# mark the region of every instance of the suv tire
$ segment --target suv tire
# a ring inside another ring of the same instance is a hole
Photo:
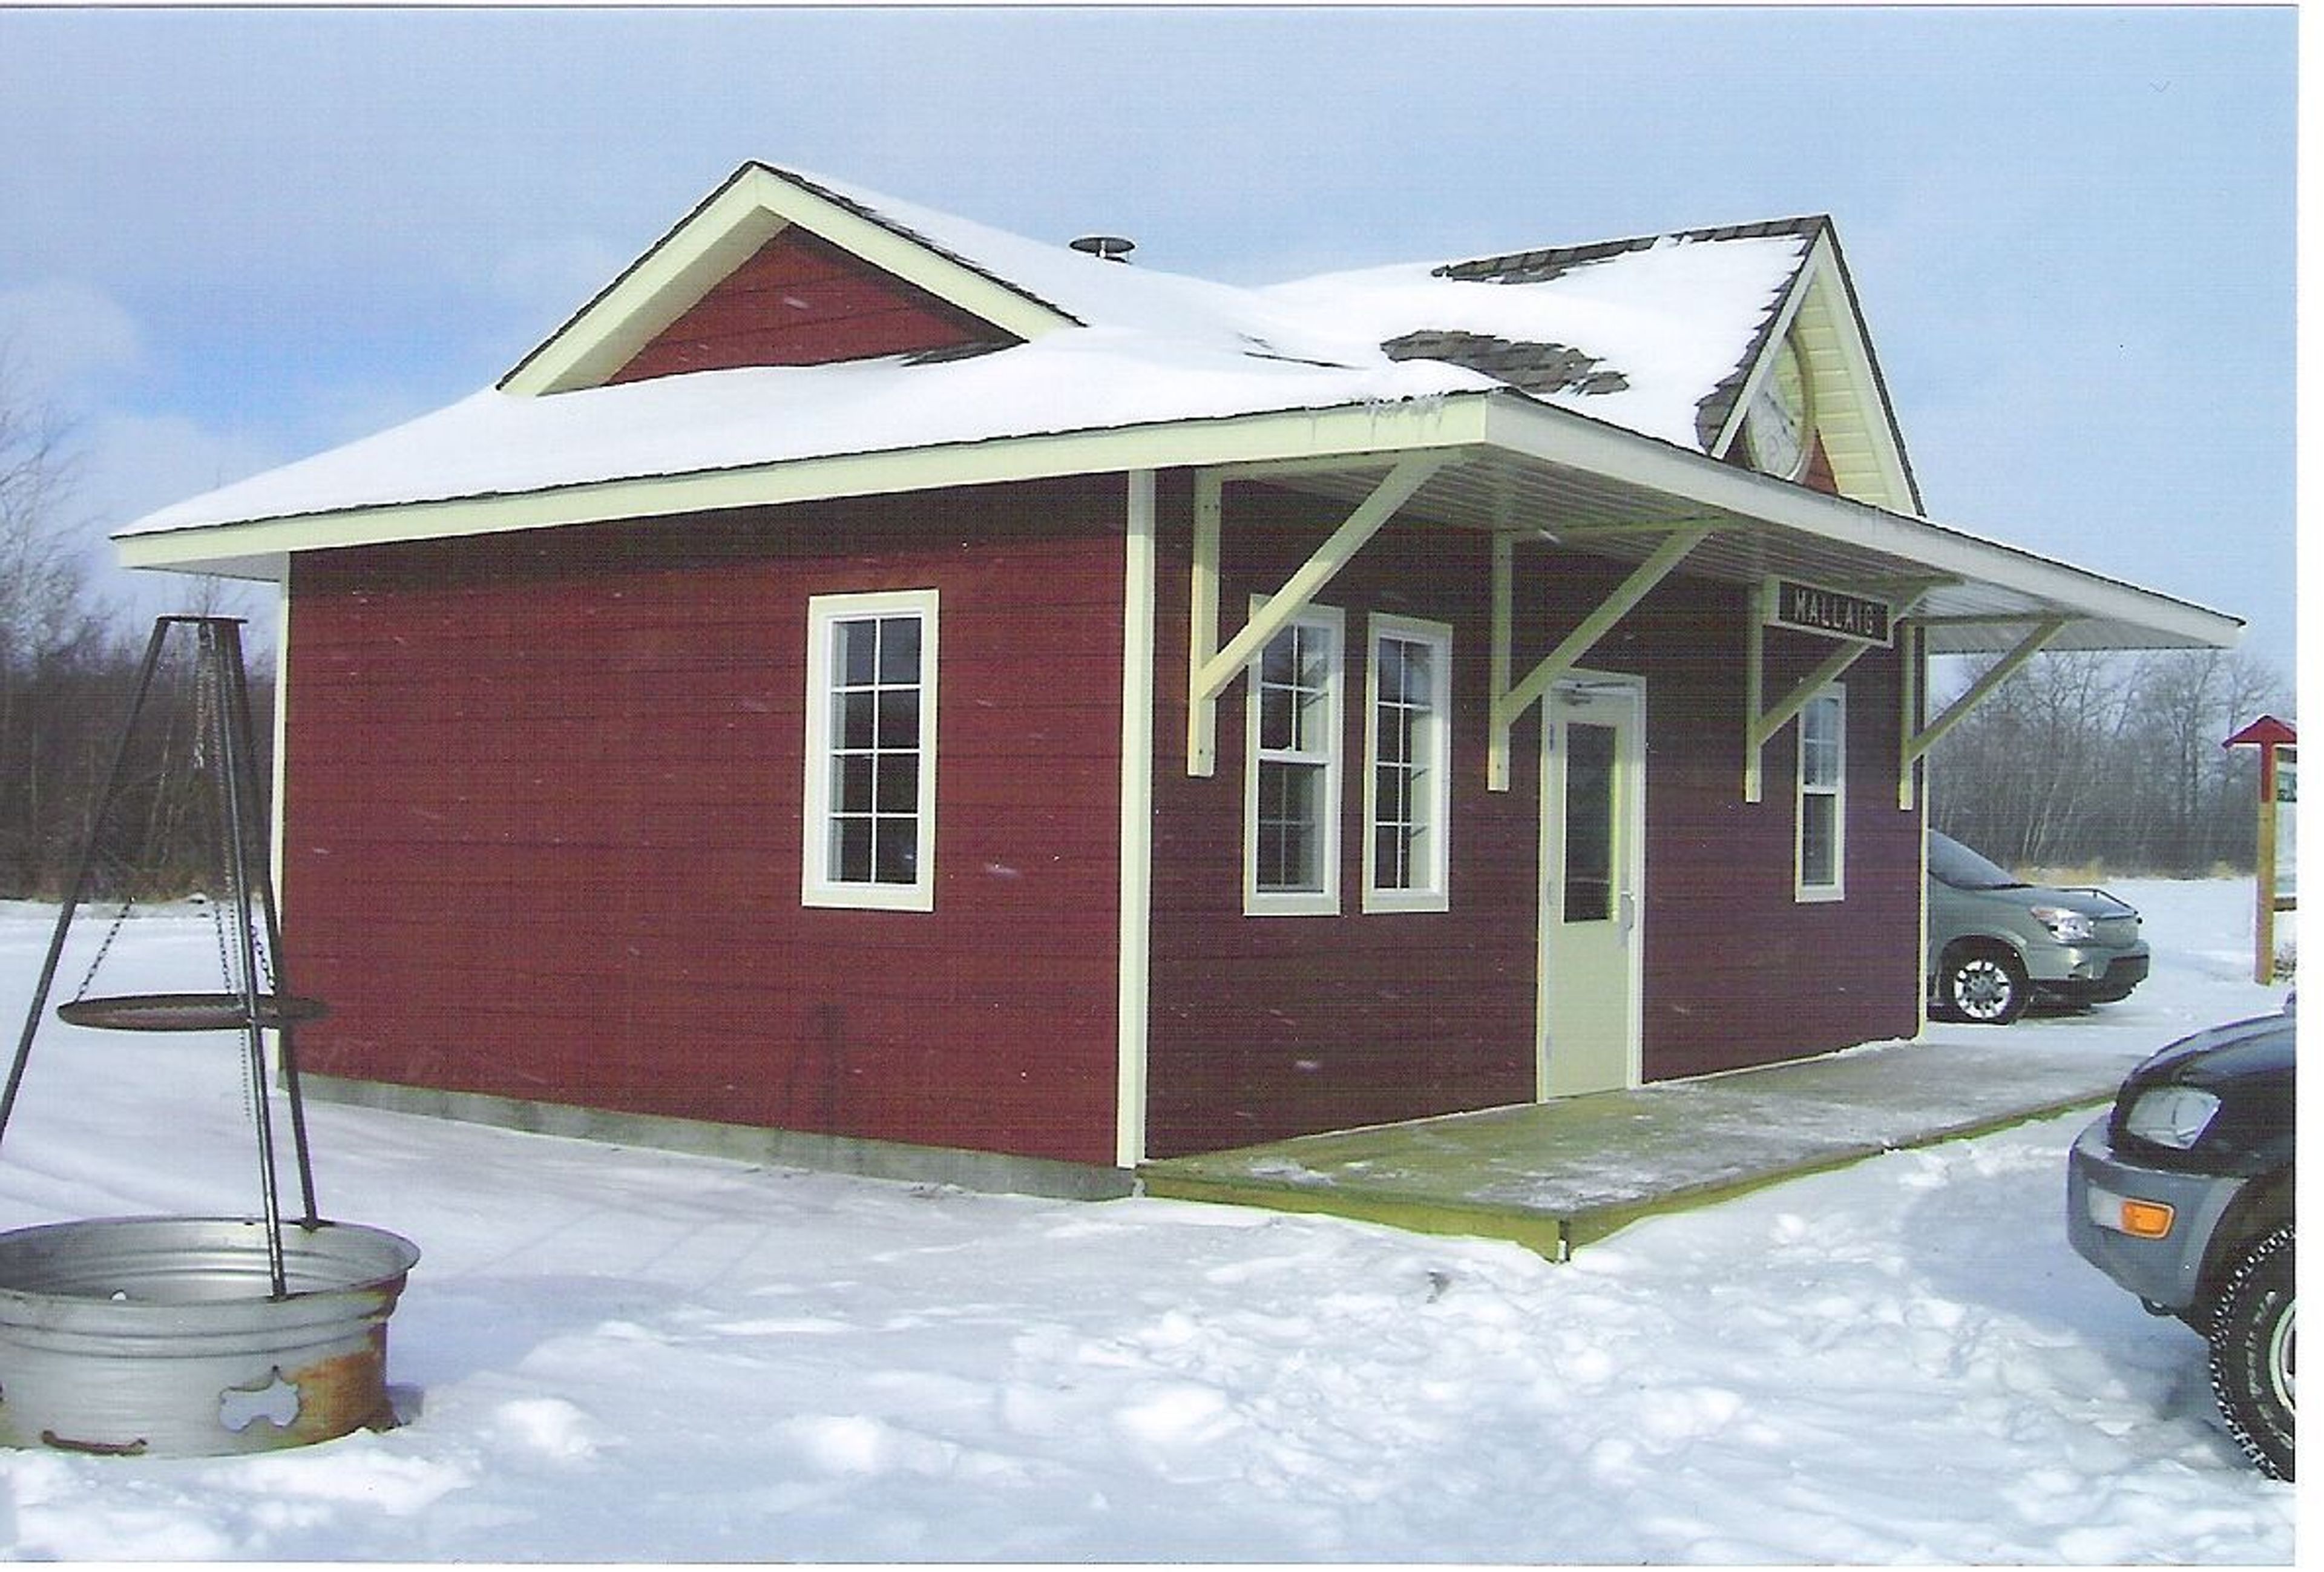
[[[2007,1025],[2023,1015],[2030,1001],[2031,984],[2024,965],[2006,948],[1983,944],[1948,952],[1939,976],[1939,1003],[1949,1014],[1964,1021],[1981,1024]]]
[[[2294,1337],[2296,1311],[2293,1224],[2284,1223],[2260,1239],[2236,1261],[2221,1293],[2209,1336],[2211,1382],[2223,1416],[2241,1447],[2264,1474],[2286,1482],[2294,1479]]]

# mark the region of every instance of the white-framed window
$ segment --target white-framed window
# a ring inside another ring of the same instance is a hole
[[[1335,608],[1311,606],[1270,640],[1250,668],[1247,754],[1245,911],[1250,915],[1323,915],[1339,912],[1339,827],[1342,764],[1343,615]]]
[[[1809,701],[1798,717],[1798,762],[1795,893],[1800,901],[1838,901],[1845,895],[1846,754],[1846,692],[1837,685],[1824,689]]]
[[[818,596],[808,601],[803,902],[814,906],[927,911],[933,909],[936,820],[937,593],[925,590]]]
[[[1367,911],[1443,911],[1448,907],[1452,629],[1443,624],[1376,614],[1370,621],[1363,909]]]

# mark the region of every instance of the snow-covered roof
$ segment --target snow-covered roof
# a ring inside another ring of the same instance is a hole
[[[1832,585],[1918,587],[1932,651],[2005,651],[2043,624],[2058,647],[2142,648],[2232,643],[2234,619],[1927,521],[1831,224],[1815,217],[1366,269],[1248,289],[1111,261],[828,180],[748,163],[493,385],[403,425],[149,513],[116,533],[124,564],[278,578],[301,550],[1077,475],[1230,466],[1329,497],[1361,497],[1396,455],[1425,450],[1445,460],[1406,505],[1445,524],[1557,535],[1618,560],[1652,551],[1655,529],[1687,519],[1716,532],[1689,556],[1689,571],[1744,582],[1783,572]],[[791,230],[890,299],[926,304],[965,336],[944,348],[810,365],[749,363],[682,370],[650,351],[687,341],[677,325]],[[1782,345],[1795,348],[1831,494],[1729,463]]]
[[[1112,262],[815,177],[780,176],[1055,314],[1057,328],[979,356],[951,359],[901,356],[828,365],[742,367],[540,393],[512,391],[509,381],[386,431],[160,510],[126,526],[123,536],[853,455],[1284,411],[1365,406],[1505,389],[1701,453],[1720,435],[1702,412],[1733,392],[1803,263],[1815,231],[1807,222],[1757,232],[1696,232],[1590,249],[1584,259],[1517,282],[1462,275],[1476,264],[1422,264],[1355,271],[1250,290]]]

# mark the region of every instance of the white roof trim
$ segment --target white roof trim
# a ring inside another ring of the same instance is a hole
[[[1486,444],[1665,494],[1734,519],[1759,521],[1849,551],[1873,552],[1902,559],[1934,577],[1994,585],[2072,616],[2149,629],[2171,643],[2224,648],[2236,643],[2243,625],[2239,619],[1954,528],[1777,480],[1604,424],[1511,400],[1494,399]]]
[[[1995,587],[2015,605],[2153,633],[2161,644],[2229,647],[2241,633],[2237,619],[1943,525],[1803,488],[1512,393],[1498,392],[966,442],[885,452],[831,456],[700,472],[190,528],[119,538],[123,564],[278,578],[289,554],[304,551],[1144,469],[1299,464],[1338,459],[1351,471],[1384,465],[1411,452],[1463,450],[1590,476],[1593,484],[1674,522],[1715,519],[1846,554],[1877,554],[1930,577]],[[1554,525],[1556,519],[1496,522]]]

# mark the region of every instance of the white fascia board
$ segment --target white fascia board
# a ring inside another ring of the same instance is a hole
[[[792,224],[1024,340],[1072,323],[1064,314],[757,164],[746,165],[501,381],[503,392],[534,396],[600,384],[774,235]]]
[[[1726,421],[1708,450],[1714,456],[1726,454],[1738,439],[1744,421],[1773,371],[1776,348],[1791,328],[1809,293],[1814,272],[1812,251],[1794,272],[1759,339],[1757,356],[1729,411]]]
[[[1495,398],[1487,421],[1487,445],[1672,495],[1686,504],[1800,533],[1844,548],[1878,552],[1924,567],[1932,573],[1998,586],[2075,615],[2140,626],[2186,642],[2218,648],[2232,647],[2241,633],[2239,619],[1954,529],[1784,482],[1696,455],[1654,439],[1541,405]]]
[[[1706,511],[1914,563],[1934,574],[1997,585],[2058,610],[2149,629],[2181,643],[2231,648],[2243,626],[2236,618],[1974,535],[1792,485],[1516,394],[1494,392],[1397,402],[1305,410],[807,459],[760,466],[233,523],[115,539],[122,566],[242,573],[303,551],[881,495],[1151,469],[1265,465],[1336,458],[1386,459],[1417,451],[1483,447],[1670,495],[1695,521]]]
[[[1438,399],[1237,417],[798,460],[760,466],[197,527],[115,539],[121,566],[200,571],[250,570],[253,565],[299,552],[835,499],[1149,469],[1263,464],[1333,456],[1394,455],[1474,445],[1485,431],[1489,394],[1477,393]]]

